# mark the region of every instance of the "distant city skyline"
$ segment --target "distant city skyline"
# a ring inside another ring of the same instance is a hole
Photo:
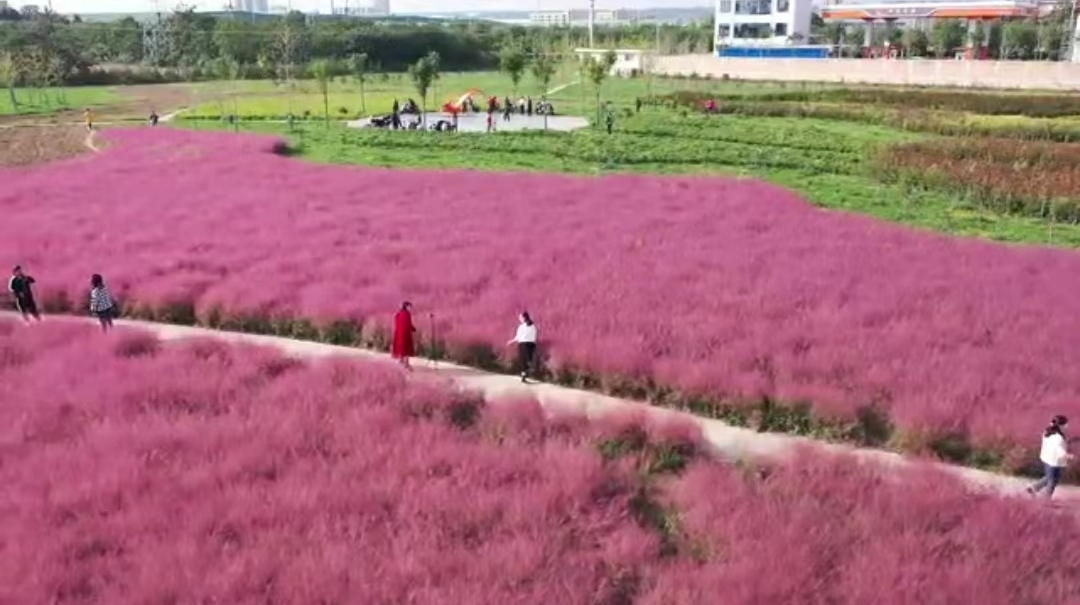
[[[418,12],[440,13],[451,12],[518,10],[522,11],[541,10],[561,10],[575,8],[587,8],[589,0],[466,0],[456,5],[450,5],[442,0],[391,0],[392,11],[401,13]],[[96,13],[130,13],[149,12],[155,9],[154,0],[53,0],[52,4],[54,11],[61,13],[89,14]],[[707,0],[597,0],[597,8],[670,8],[708,6],[713,4]],[[329,13],[331,0],[292,0],[291,5],[297,10]],[[197,10],[221,10],[230,0],[195,0],[183,4],[195,6]],[[175,0],[159,0],[157,7],[163,11],[173,10],[179,3]],[[8,3],[15,7],[27,4],[48,5],[47,0],[16,0]],[[349,6],[370,5],[370,0],[349,0]],[[271,6],[286,5],[290,0],[268,0]],[[345,0],[334,0],[334,7],[345,7]],[[239,4],[239,0],[233,0],[234,7]]]

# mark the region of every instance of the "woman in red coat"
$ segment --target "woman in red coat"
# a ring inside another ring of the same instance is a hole
[[[391,353],[393,358],[398,360],[404,368],[410,369],[409,358],[415,354],[413,334],[416,330],[411,320],[411,302],[404,301],[400,310],[395,313]]]

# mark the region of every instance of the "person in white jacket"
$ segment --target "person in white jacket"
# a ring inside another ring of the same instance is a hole
[[[1062,429],[1067,425],[1068,419],[1064,416],[1058,415],[1053,417],[1050,423],[1043,433],[1040,459],[1044,466],[1044,477],[1026,490],[1033,496],[1044,490],[1047,498],[1052,496],[1060,480],[1063,469],[1073,457],[1068,451],[1068,442]]]
[[[519,324],[514,338],[507,343],[508,345],[516,343],[518,347],[518,355],[521,368],[521,381],[525,383],[529,374],[533,369],[535,361],[537,342],[537,327],[527,312],[523,312],[519,317]]]

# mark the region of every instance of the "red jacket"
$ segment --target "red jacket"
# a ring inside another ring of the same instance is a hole
[[[394,358],[401,358],[415,356],[415,351],[413,334],[416,330],[411,319],[411,313],[403,309],[395,313],[393,324],[394,326],[391,353]]]

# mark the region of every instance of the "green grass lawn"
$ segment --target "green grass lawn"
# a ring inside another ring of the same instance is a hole
[[[231,98],[199,105],[189,113],[193,116],[213,118],[233,114],[248,118],[277,118],[292,114],[299,117],[307,115],[318,117],[324,116],[324,100],[315,81],[304,80],[290,83],[275,84],[267,81],[228,83],[221,83],[221,91],[234,90],[236,94]],[[390,74],[386,78],[376,75],[366,82],[362,100],[359,85],[350,78],[336,78],[329,87],[328,104],[331,118],[350,118],[378,113],[388,113],[395,98],[402,102],[411,97],[420,102],[420,97],[405,74]],[[512,93],[514,88],[508,77],[492,72],[444,73],[428,93],[428,109],[436,109],[450,99],[456,100],[468,90],[478,89],[501,98]],[[517,88],[520,94],[540,97],[541,87],[530,77],[526,76]],[[553,78],[552,88],[566,82]]]
[[[77,109],[102,105],[116,100],[114,87],[60,87],[58,88],[36,89],[18,88],[14,90],[14,104],[12,91],[0,91],[0,115],[29,115],[46,114],[67,109]]]
[[[614,136],[591,130],[570,133],[550,132],[510,132],[491,134],[446,134],[348,129],[335,124],[298,124],[293,132],[283,124],[243,123],[241,130],[286,135],[298,157],[316,162],[408,168],[454,168],[559,172],[583,174],[635,173],[724,175],[761,178],[800,193],[819,207],[853,212],[946,233],[1011,242],[1080,246],[1080,225],[1050,225],[1041,219],[991,213],[955,195],[878,182],[870,161],[876,148],[882,144],[917,139],[920,135],[886,127],[813,119],[683,115],[673,111],[647,110],[638,115],[620,118]],[[220,122],[188,123],[191,127],[221,128]]]
[[[559,113],[569,115],[590,115],[595,109],[595,89],[592,84],[584,83],[573,65],[562,65],[545,90],[527,71],[516,88],[506,74],[494,72],[443,73],[428,94],[428,109],[437,110],[444,102],[457,99],[468,90],[477,89],[500,98],[510,95],[530,95],[536,98],[554,89],[548,96]],[[188,115],[212,119],[233,114],[247,118],[281,118],[287,115],[320,117],[324,115],[324,100],[314,80],[298,80],[287,84],[261,81],[220,82],[215,90],[231,93],[230,98],[198,105]],[[623,106],[631,106],[636,97],[685,90],[714,91],[718,94],[750,97],[784,89],[825,89],[830,85],[769,83],[709,80],[683,80],[643,77],[634,79],[610,78],[602,84],[602,99]],[[336,77],[329,87],[328,101],[330,116],[335,119],[389,112],[394,99],[420,98],[407,74],[373,74],[365,84],[362,102],[359,85],[351,78]]]

